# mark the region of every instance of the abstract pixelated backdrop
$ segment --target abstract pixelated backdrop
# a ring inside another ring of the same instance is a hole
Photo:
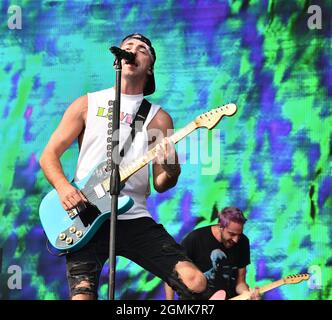
[[[44,1],[5,0],[0,3],[0,112],[0,129],[2,145],[0,165],[0,246],[3,250],[2,272],[6,273],[10,266],[17,265],[22,269],[22,289],[11,289],[9,299],[68,299],[64,258],[52,256],[45,247],[46,240],[38,216],[38,209],[41,199],[51,188],[43,175],[38,162],[42,151],[68,105],[81,95],[113,86],[115,79],[113,58],[108,49],[129,33],[140,32],[151,38],[157,53],[155,72],[157,87],[156,93],[148,98],[161,106],[173,116],[175,128],[181,128],[203,112],[229,102],[237,103],[237,115],[223,118],[214,131],[201,129],[177,147],[183,163],[178,185],[162,195],[153,191],[148,202],[150,212],[179,242],[192,229],[216,222],[216,211],[227,205],[235,205],[243,209],[248,219],[245,229],[251,245],[251,263],[248,267],[247,281],[252,286],[260,286],[295,273],[311,272],[312,280],[293,285],[286,285],[270,291],[265,295],[265,299],[332,299],[331,243],[332,205],[331,146],[332,58],[331,1],[287,0],[202,0],[82,1],[64,0]],[[125,258],[117,258],[116,299],[164,299],[162,281]],[[66,176],[73,177],[78,151],[76,144],[61,157]],[[13,14],[7,10],[16,4],[22,11],[22,29],[10,29],[7,22]],[[100,284],[100,299],[107,299],[108,265],[104,267]],[[309,21],[314,12],[307,12],[310,5],[320,5],[322,20]]]

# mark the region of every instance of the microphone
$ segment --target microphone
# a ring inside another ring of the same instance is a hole
[[[124,59],[129,63],[134,63],[135,61],[135,54],[132,53],[114,46],[109,49],[109,50],[115,55],[117,59]]]

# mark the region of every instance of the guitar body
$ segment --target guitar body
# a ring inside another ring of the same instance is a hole
[[[47,237],[50,242],[56,249],[66,252],[76,251],[85,245],[93,236],[104,221],[110,217],[111,205],[111,198],[104,188],[102,182],[108,178],[109,174],[105,171],[106,165],[106,160],[97,166],[87,177],[77,183],[71,183],[74,187],[82,191],[86,197],[88,201],[87,207],[78,207],[71,214],[62,207],[60,199],[56,190],[54,189],[45,196],[42,201],[39,208],[39,214],[41,222]],[[127,196],[119,196],[118,201],[118,214],[122,214],[129,210],[133,204],[133,200]]]

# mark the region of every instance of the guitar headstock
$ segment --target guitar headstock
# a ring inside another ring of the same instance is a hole
[[[283,279],[286,284],[295,284],[300,282],[304,280],[308,280],[310,277],[310,275],[308,274],[296,274],[294,275],[290,275]]]
[[[195,119],[195,123],[196,123],[198,127],[205,127],[209,129],[211,129],[215,127],[224,115],[225,116],[231,116],[235,114],[237,110],[237,106],[235,104],[231,103],[232,104],[227,104],[211,110],[208,112],[202,114]]]

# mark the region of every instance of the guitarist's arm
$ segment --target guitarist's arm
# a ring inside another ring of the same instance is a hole
[[[66,211],[74,207],[81,202],[86,200],[82,193],[71,185],[64,173],[61,165],[60,158],[62,155],[69,147],[82,133],[84,129],[88,103],[87,96],[83,96],[74,101],[65,112],[63,117],[58,126],[52,135],[41,156],[39,163],[45,175],[48,180],[58,192],[62,205]]]
[[[237,280],[236,289],[237,294],[244,294],[248,293],[248,298],[246,299],[253,300],[260,300],[261,298],[260,294],[259,293],[258,288],[253,289],[249,288],[249,287],[246,282],[246,268],[244,267],[245,268],[240,268],[238,271],[238,276]]]
[[[157,192],[163,192],[175,186],[181,171],[174,145],[168,138],[164,139],[172,134],[174,129],[172,120],[168,113],[161,109],[160,109],[154,118],[151,122],[149,126],[149,132],[156,138],[155,143],[160,144],[156,146],[157,150],[157,156],[153,164],[153,175],[154,187]]]
[[[236,290],[235,288],[237,294],[241,294],[249,291],[249,287],[246,282],[246,269],[245,267],[243,268],[238,269],[238,274],[236,286]]]
[[[165,296],[166,300],[174,300],[174,291],[166,282],[164,285],[165,292]]]

